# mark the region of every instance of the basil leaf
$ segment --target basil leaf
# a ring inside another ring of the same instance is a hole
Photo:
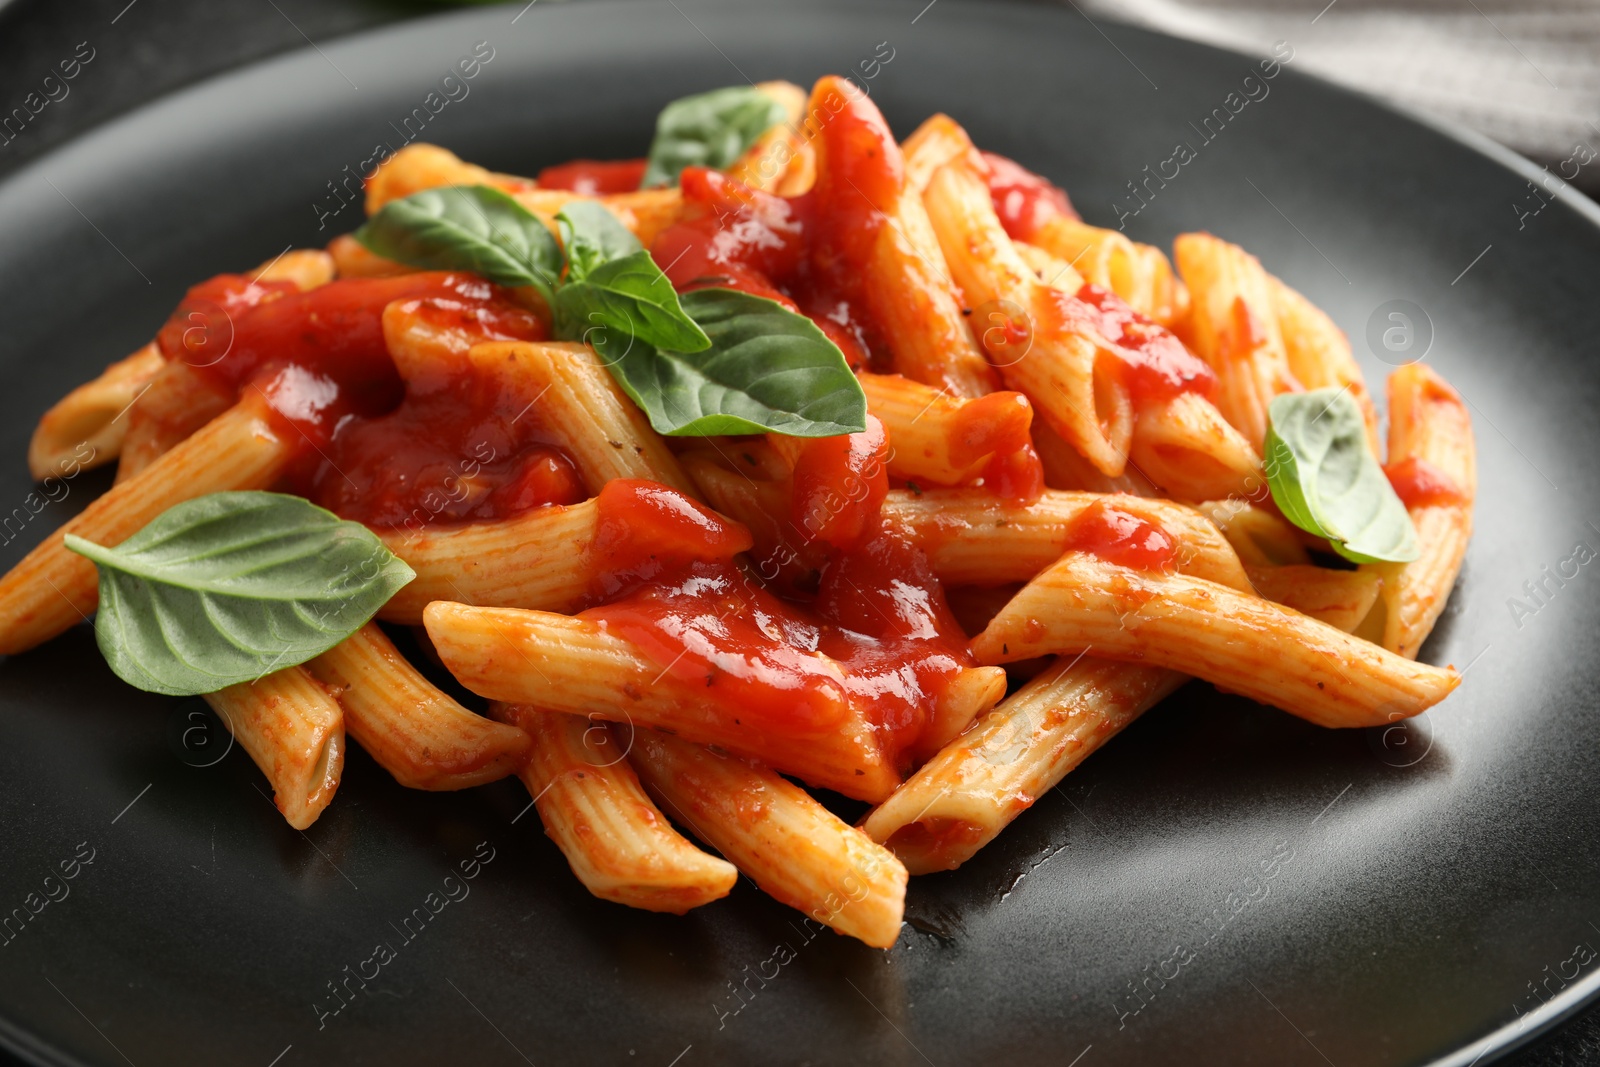
[[[116,548],[106,548],[68,534],[66,547],[96,562],[100,573],[96,638],[102,654],[117,676],[143,690],[173,695],[202,695],[307,661],[349,636],[416,575],[368,530],[294,496],[263,492],[226,492],[203,496],[170,508]]]
[[[710,348],[696,353],[657,349],[626,336],[597,330],[588,337],[621,386],[648,416],[653,427],[662,434],[703,436],[773,432],[802,437],[831,436],[865,430],[866,406],[865,394],[839,348],[810,320],[769,299],[727,289],[698,289],[683,295],[683,306],[710,338]]]
[[[562,250],[544,223],[504,192],[482,185],[433,188],[388,203],[352,235],[362,244],[379,255],[417,268],[470,271],[504,286],[536,286],[548,298],[562,269]]]
[[[575,200],[568,203],[556,217],[567,259],[567,283],[581,281],[601,264],[643,251],[643,245],[611,212],[597,201]]]
[[[643,250],[595,266],[579,281],[569,281],[556,292],[553,306],[556,333],[566,340],[577,340],[597,326],[632,336],[642,343],[688,351],[702,351],[711,344],[703,331],[684,310],[674,287],[648,253]]]
[[[1416,535],[1409,514],[1369,449],[1361,409],[1344,387],[1328,387],[1310,392],[1283,394],[1270,401],[1270,421],[1265,448],[1265,466],[1273,499],[1288,520],[1303,530],[1328,539],[1337,553],[1356,562],[1406,562],[1419,557]]]
[[[686,166],[702,166],[723,170],[734,162],[772,126],[785,120],[787,113],[782,104],[751,86],[735,86],[681,98],[667,105],[659,115],[641,188],[672,185]]]

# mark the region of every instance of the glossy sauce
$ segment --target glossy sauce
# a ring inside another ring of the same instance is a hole
[[[1072,306],[1061,312],[1068,320],[1082,315],[1095,332],[1110,342],[1124,369],[1123,379],[1136,406],[1168,399],[1185,392],[1196,392],[1208,396],[1214,395],[1217,385],[1216,375],[1204,361],[1190,352],[1174,334],[1137,312],[1113,292],[1094,284],[1086,284],[1079,289]]]
[[[539,319],[510,301],[502,290],[468,273],[424,272],[387,278],[338,280],[305,292],[272,284],[253,286],[239,276],[220,276],[194,288],[157,338],[166,358],[185,360],[204,380],[234,396],[257,390],[304,447],[288,474],[289,487],[343,516],[375,526],[419,526],[434,522],[504,518],[547,503],[570,503],[584,498],[583,488],[570,461],[555,446],[523,399],[468,371],[464,362],[427,377],[423,388],[403,384],[383,338],[382,314],[392,301],[413,301],[413,310],[466,345],[479,340],[538,340],[545,334]]]
[[[966,468],[986,455],[991,457],[984,467],[981,480],[984,486],[1013,502],[1025,504],[1037,499],[1044,489],[1044,472],[1031,438],[1032,407],[1024,394],[999,390],[963,404],[955,419],[955,432],[948,448],[952,466]]]
[[[897,757],[920,735],[937,695],[957,671],[971,664],[964,639],[923,556],[909,540],[874,523],[852,552],[834,552],[822,569],[817,592],[809,606],[779,599],[732,558],[750,544],[749,532],[667,488],[644,482],[611,482],[600,495],[600,530],[595,548],[597,592],[622,594],[581,614],[634,644],[671,676],[695,686],[722,715],[804,731],[840,728],[848,706],[862,709],[888,753]]]
[[[873,529],[888,488],[889,443],[883,425],[876,417],[868,415],[866,432],[811,439],[804,445],[794,466],[790,513],[794,525],[809,540],[819,540],[840,548],[850,548],[859,544]]]
[[[900,150],[877,108],[865,97],[841,83],[821,84],[813,97],[821,114],[817,139],[819,164],[814,188],[799,197],[785,198],[752,190],[730,177],[700,168],[686,168],[680,181],[685,201],[695,207],[689,217],[660,233],[650,250],[679,291],[709,285],[728,286],[778,300],[808,315],[842,350],[853,367],[871,366],[874,356],[886,356],[886,347],[868,312],[862,280],[886,210],[893,210],[905,180]]]
[[[986,179],[994,209],[1007,233],[1015,240],[1031,241],[1043,225],[1059,216],[1074,220],[1079,218],[1064,190],[1006,157],[984,151],[981,156],[987,166]]]
[[[636,191],[639,187],[647,166],[647,160],[641,158],[616,161],[576,160],[543,169],[537,175],[537,188],[570,190],[580,194],[593,196]]]
[[[1451,476],[1419,457],[1410,457],[1397,463],[1384,468],[1385,473],[1400,499],[1408,509],[1423,507],[1460,505],[1466,503],[1466,495]]]
[[[1142,518],[1117,508],[1103,499],[1088,505],[1069,525],[1063,551],[1080,551],[1090,553],[1110,563],[1148,572],[1171,573],[1177,568],[1177,550],[1175,541],[1166,531]]]

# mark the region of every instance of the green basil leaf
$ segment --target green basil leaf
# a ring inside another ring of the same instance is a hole
[[[662,434],[699,436],[776,432],[793,436],[817,437],[859,432],[866,428],[866,396],[839,348],[810,320],[769,299],[727,289],[699,289],[682,295],[683,306],[710,338],[710,348],[696,353],[658,349],[622,334],[597,330],[587,338],[610,368],[617,381],[648,416],[653,427]]]
[[[575,200],[568,203],[557,216],[567,260],[567,283],[581,281],[600,265],[643,251],[643,245],[609,210],[596,201]]]
[[[172,507],[116,548],[106,548],[68,534],[66,547],[96,562],[100,575],[96,638],[102,654],[117,676],[143,690],[173,695],[202,695],[307,661],[351,635],[415,574],[370,531],[297,497],[265,492],[214,493]]]
[[[1369,448],[1360,406],[1344,387],[1328,387],[1312,391],[1279,395],[1271,401],[1264,461],[1272,496],[1286,518],[1301,529],[1328,539],[1337,553],[1355,562],[1406,562],[1419,557],[1415,531],[1407,511]]]
[[[388,203],[352,235],[372,252],[416,268],[471,271],[504,286],[536,286],[548,299],[564,264],[561,248],[544,223],[504,192],[484,186],[455,186],[430,189]]]
[[[657,125],[641,187],[646,188],[675,184],[681,171],[688,165],[724,169],[734,162],[771,127],[787,118],[783,105],[751,86],[736,86],[681,98],[667,105],[658,116]]]
[[[556,292],[553,306],[556,333],[566,340],[578,340],[598,326],[633,337],[645,344],[687,351],[702,351],[710,345],[708,337],[682,307],[677,292],[647,251],[642,250],[595,266],[579,281],[569,281]]]

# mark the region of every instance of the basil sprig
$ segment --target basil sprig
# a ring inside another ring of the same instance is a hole
[[[263,492],[227,492],[207,495],[172,507],[114,549],[68,534],[66,547],[94,561],[99,570],[99,606],[95,624],[97,643],[111,670],[134,687],[179,697],[209,693],[305,662],[339,643],[368,621],[415,573],[362,524],[343,520],[299,497]]]
[[[362,244],[378,255],[421,269],[470,271],[507,287],[536,286],[548,299],[560,276],[563,260],[561,247],[542,222],[504,192],[482,185],[441,187],[427,190],[388,203],[352,235]]]
[[[710,348],[697,352],[658,350],[635,339],[598,332],[588,338],[622,387],[648,416],[654,429],[663,434],[702,436],[772,432],[809,437],[860,432],[865,429],[866,401],[861,386],[838,348],[812,321],[771,300],[729,289],[709,288],[685,293],[682,306],[710,337]]]
[[[660,112],[641,187],[649,188],[674,184],[685,167],[694,165],[723,170],[734,162],[771,127],[785,120],[787,112],[781,103],[752,86],[735,86],[684,97],[670,103]]]
[[[1265,447],[1265,466],[1273,499],[1288,520],[1303,530],[1328,539],[1338,554],[1357,563],[1412,561],[1419,556],[1415,530],[1408,513],[1369,448],[1361,409],[1346,388],[1329,387],[1308,392],[1283,394],[1270,401],[1270,422]]]
[[[727,289],[703,289],[681,296],[634,235],[596,200],[573,200],[555,219],[562,238],[560,245],[539,220],[511,198],[485,187],[452,187],[390,202],[354,235],[376,253],[414,266],[475,271],[503,284],[535,286],[549,305],[556,338],[589,343],[602,357],[613,376],[662,434],[699,436],[770,432],[810,438],[865,430],[866,399],[841,350],[809,320],[773,300]],[[419,197],[432,197],[418,208],[405,206]]]

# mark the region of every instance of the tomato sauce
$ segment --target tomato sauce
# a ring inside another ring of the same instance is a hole
[[[409,386],[400,379],[383,337],[382,315],[391,302],[404,301],[462,346],[486,340],[536,340],[545,334],[540,321],[488,282],[465,273],[424,272],[379,279],[343,279],[303,292],[285,283],[253,283],[241,276],[220,276],[193,288],[157,338],[166,358],[184,360],[208,383],[235,396],[257,390],[304,448],[288,474],[289,487],[345,517],[380,527],[507,517],[546,503],[572,503],[585,497],[573,465],[550,440],[521,394],[469,371],[464,360]]]
[[[881,421],[868,414],[866,432],[807,440],[794,466],[791,502],[791,520],[808,540],[816,539],[843,549],[856,546],[871,532],[888,490],[889,442]]]
[[[965,403],[956,415],[954,431],[949,447],[951,466],[967,468],[985,456],[990,456],[982,471],[982,484],[1009,500],[1025,504],[1037,499],[1045,487],[1042,464],[1033,446],[1030,431],[1033,414],[1032,406],[1022,393],[1000,390]]]
[[[594,196],[635,191],[639,189],[648,161],[641,158],[616,161],[576,160],[543,169],[537,175],[537,188],[570,190],[583,195]]]
[[[1177,568],[1177,547],[1172,537],[1160,527],[1100,499],[1089,505],[1069,525],[1063,550],[1088,552],[1110,563],[1148,572],[1171,573]]]
[[[1206,363],[1189,351],[1173,333],[1134,310],[1112,291],[1093,284],[1084,284],[1061,312],[1065,319],[1078,319],[1111,344],[1123,367],[1123,379],[1136,406],[1169,399],[1185,392],[1197,392],[1208,397],[1214,395],[1217,387],[1216,375]]]
[[[982,157],[987,166],[987,183],[994,209],[1007,233],[1015,240],[1031,241],[1044,225],[1058,216],[1074,220],[1079,218],[1064,190],[1006,157],[983,151]]]
[[[1423,459],[1412,456],[1384,468],[1385,474],[1407,510],[1422,507],[1459,505],[1466,503],[1466,494],[1451,476]]]
[[[905,181],[902,154],[881,114],[868,98],[836,79],[837,84],[821,83],[813,98],[818,121],[819,164],[813,189],[789,199],[753,190],[728,176],[698,168],[686,168],[680,179],[683,196],[694,212],[656,237],[651,254],[680,290],[713,285],[735,288],[777,300],[809,316],[857,368],[883,361],[888,349],[867,308],[862,278],[887,211],[892,211]]]
[[[599,497],[600,527],[595,549],[597,594],[616,597],[581,614],[635,645],[671,676],[697,687],[721,713],[736,721],[743,717],[802,733],[842,728],[850,706],[864,713],[885,751],[897,759],[920,735],[939,694],[954,674],[972,664],[964,638],[923,555],[907,538],[874,522],[853,551],[830,553],[809,606],[780,599],[732,558],[750,546],[749,532],[667,488],[647,482],[611,482]]]

